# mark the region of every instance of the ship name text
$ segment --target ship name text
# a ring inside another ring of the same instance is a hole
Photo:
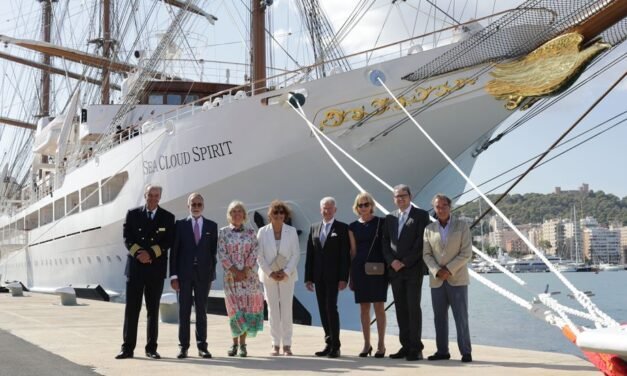
[[[233,154],[232,147],[233,142],[229,140],[213,144],[201,146],[193,146],[190,151],[185,151],[169,154],[160,155],[152,160],[145,160],[143,163],[143,171],[144,175],[149,175],[157,172],[185,166],[194,163],[224,157]]]

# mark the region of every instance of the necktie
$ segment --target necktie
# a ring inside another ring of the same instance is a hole
[[[406,214],[405,212],[401,212],[399,217],[398,224],[398,233],[399,237],[406,220]]]
[[[201,235],[200,236],[200,231],[199,227],[198,220],[194,220],[194,224],[193,229],[196,245],[198,245]]]
[[[323,229],[320,235],[320,241],[323,248],[328,234],[330,223],[326,223],[328,224],[324,224]]]
[[[153,212],[151,211],[147,211],[147,216],[149,220],[152,220],[153,218]]]

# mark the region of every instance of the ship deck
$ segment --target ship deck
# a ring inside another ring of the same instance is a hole
[[[50,371],[55,368],[47,359],[53,357],[75,371],[64,374],[80,375],[96,374],[109,375],[128,375],[139,374],[155,376],[160,375],[214,373],[233,375],[246,374],[275,374],[281,372],[297,372],[301,375],[319,373],[379,374],[414,375],[416,371],[445,375],[541,375],[598,375],[591,363],[572,355],[473,345],[473,363],[464,364],[460,362],[455,342],[451,342],[452,360],[432,362],[425,361],[409,362],[403,360],[364,358],[356,357],[362,346],[361,332],[344,330],[341,334],[342,342],[342,357],[338,359],[317,358],[312,354],[322,347],[322,328],[296,325],[294,329],[293,357],[270,357],[270,340],[267,322],[263,332],[247,341],[249,358],[227,357],[226,351],[231,341],[226,317],[210,315],[208,319],[209,347],[214,359],[199,359],[191,348],[189,359],[177,360],[177,325],[160,323],[159,350],[163,359],[150,361],[143,354],[145,339],[145,309],[140,318],[138,345],[134,359],[118,360],[113,359],[120,349],[124,304],[119,304],[80,299],[77,306],[62,306],[57,296],[25,292],[25,297],[14,297],[6,293],[0,294],[0,357],[4,370],[10,370],[11,375],[30,374],[24,363]],[[387,336],[388,353],[398,348],[398,339],[394,336]],[[434,340],[425,340],[425,355],[433,353],[435,348]],[[12,334],[25,342],[13,339]]]

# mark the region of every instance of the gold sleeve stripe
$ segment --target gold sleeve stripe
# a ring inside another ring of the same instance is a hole
[[[154,252],[156,257],[160,257],[162,253],[161,249],[159,245],[154,245],[151,247]]]
[[[132,245],[129,251],[132,256],[135,257],[136,252],[142,247],[135,243],[135,244]]]

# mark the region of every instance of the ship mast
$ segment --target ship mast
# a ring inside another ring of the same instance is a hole
[[[102,0],[103,18],[103,56],[106,60],[111,58],[112,46],[113,42],[111,38],[110,20],[111,2],[110,0]],[[104,65],[102,71],[101,100],[101,104],[108,104],[110,97],[110,72],[108,66]]]
[[[47,69],[42,69],[40,101],[40,110],[39,117],[46,117],[50,116],[50,71]],[[56,2],[58,0],[38,0],[42,5],[42,40],[50,44],[51,40],[52,9],[52,2]],[[43,53],[42,64],[49,67],[51,64],[51,59],[50,55]]]
[[[253,95],[264,92],[266,88],[266,57],[265,34],[265,11],[267,7],[272,2],[265,0],[251,0],[251,8],[252,12],[251,17],[251,60],[252,70],[251,74],[252,92]]]

